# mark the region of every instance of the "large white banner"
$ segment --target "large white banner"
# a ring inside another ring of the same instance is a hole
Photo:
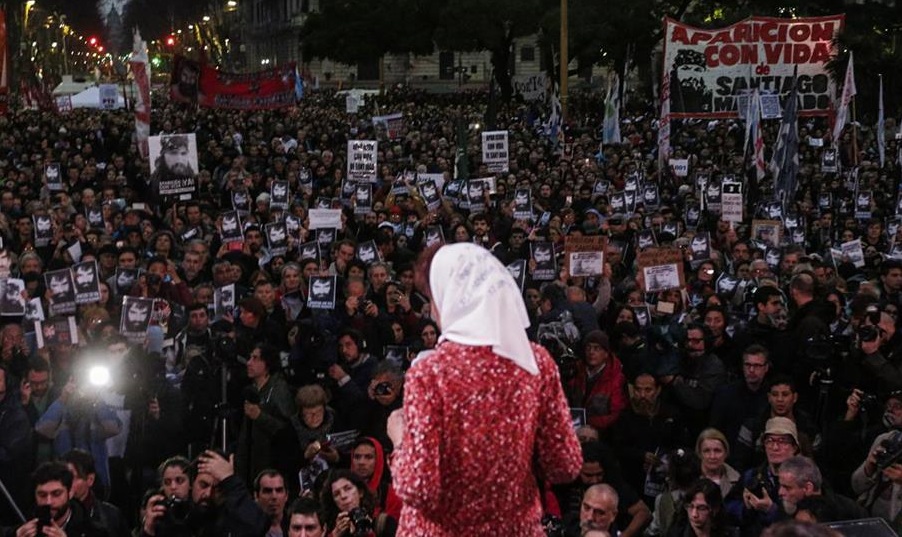
[[[798,68],[799,109],[801,115],[825,115],[829,113],[835,94],[835,84],[826,70],[826,65],[835,55],[833,40],[843,27],[844,15],[790,19],[753,17],[721,29],[705,29],[693,27],[669,18],[665,19],[664,77],[669,81],[670,117],[737,117],[740,96],[750,89],[758,89],[761,94],[777,93],[785,97],[790,93],[794,71]]]
[[[515,75],[512,80],[513,89],[515,94],[522,96],[523,100],[528,102],[539,101],[544,101],[547,91],[547,83],[545,73],[540,74],[524,75]]]

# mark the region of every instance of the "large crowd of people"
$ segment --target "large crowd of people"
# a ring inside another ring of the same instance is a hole
[[[575,481],[539,484],[548,535],[700,536],[780,534],[780,525],[820,523],[875,516],[902,530],[902,241],[895,123],[887,121],[887,163],[879,165],[876,130],[851,125],[834,144],[825,118],[800,119],[798,187],[789,199],[775,201],[772,176],[760,181],[748,170],[741,120],[672,121],[672,159],[688,159],[688,175],[659,163],[656,111],[634,96],[621,117],[622,143],[600,145],[603,102],[594,92],[571,94],[562,144],[546,136],[544,107],[531,102],[491,103],[485,91],[439,95],[398,87],[368,99],[355,115],[333,91],[312,92],[292,108],[269,111],[200,110],[154,97],[153,134],[196,134],[198,183],[190,200],[164,196],[134,138],[134,116],[128,111],[15,112],[0,119],[0,281],[22,280],[5,302],[41,305],[44,320],[4,307],[0,321],[0,478],[18,507],[0,497],[0,531],[15,537],[95,537],[394,535],[405,503],[419,502],[416,490],[436,485],[409,472],[393,483],[389,417],[404,401],[405,375],[416,357],[446,344],[429,293],[415,285],[418,255],[434,242],[477,244],[518,274],[531,339],[547,348],[556,362],[584,460]],[[370,209],[361,210],[346,187],[347,141],[378,140],[378,173]],[[95,261],[100,297],[66,312],[44,274]],[[574,276],[566,270],[565,245],[572,237],[603,237],[603,266],[598,274]],[[680,251],[679,283],[657,289],[644,275],[646,250]],[[481,130],[508,131],[508,171],[491,173],[481,157]],[[499,497],[516,494],[532,472],[466,474]],[[743,221],[721,220],[720,180],[731,177],[743,184]],[[439,379],[463,398],[478,396],[479,376],[499,374],[490,368]],[[309,210],[319,207],[341,208],[342,227],[331,234],[310,228]],[[301,224],[282,253],[271,248],[265,225],[292,218]],[[428,209],[415,174],[442,174],[443,196],[437,209]],[[496,178],[479,204],[453,190],[457,179]],[[238,209],[237,199],[249,200],[240,211],[240,241],[223,241],[224,213]],[[369,120],[380,111],[403,113],[403,126],[391,133]],[[336,281],[335,304],[310,306],[309,298],[327,281]],[[271,207],[274,181],[289,182],[288,208]],[[162,148],[183,153],[156,164],[192,170],[179,141]],[[137,298],[154,299],[138,341],[130,324],[145,315]],[[112,382],[95,388],[89,368],[107,366]],[[532,218],[523,218],[514,193],[529,190]],[[554,244],[550,272],[531,245]],[[503,459],[506,454],[470,452],[471,441],[459,460]],[[63,184],[48,186],[46,169],[57,163]],[[774,144],[779,121],[765,123],[765,143]],[[500,422],[479,434],[507,434]],[[837,149],[835,163],[822,161],[831,146]],[[518,535],[493,527],[486,535]]]

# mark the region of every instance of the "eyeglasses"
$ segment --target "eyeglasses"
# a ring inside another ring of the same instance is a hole
[[[769,436],[764,439],[764,443],[767,445],[783,447],[784,446],[788,446],[793,444],[793,440],[791,438],[780,436]]]

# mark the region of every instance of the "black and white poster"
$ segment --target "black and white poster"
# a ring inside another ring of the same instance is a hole
[[[467,181],[467,198],[469,211],[472,213],[477,213],[485,211],[485,201],[486,185],[485,181],[481,179]]]
[[[552,281],[558,277],[554,248],[553,242],[544,241],[530,243],[531,259],[535,262],[532,278],[537,281]]]
[[[347,143],[347,177],[349,181],[376,182],[378,178],[378,165],[377,161],[378,153],[378,142],[374,140],[349,140]]]
[[[287,233],[291,236],[297,238],[295,239],[300,239],[300,231],[302,227],[302,222],[300,218],[296,216],[291,214],[287,214],[284,218],[284,222],[286,226]]]
[[[320,245],[317,241],[310,241],[299,245],[299,259],[302,260],[312,259],[319,262],[321,260]]]
[[[766,249],[764,259],[769,268],[773,271],[778,271],[781,262],[782,256],[782,251],[778,248],[774,247],[770,247]]]
[[[380,257],[380,253],[376,245],[374,240],[370,240],[358,244],[355,253],[356,258],[358,259],[368,266],[376,262],[381,261]]]
[[[643,190],[642,203],[647,210],[656,210],[660,204],[660,198],[658,188],[656,185],[646,185]]]
[[[61,173],[61,167],[59,163],[47,163],[44,168],[44,174],[48,190],[53,191],[61,191],[65,190]]]
[[[289,242],[288,239],[287,228],[285,223],[269,223],[264,226],[264,230],[269,250],[271,255],[276,256],[284,255],[287,251]]]
[[[53,238],[54,234],[51,216],[47,215],[33,215],[35,246],[40,248],[48,245]]]
[[[233,315],[237,301],[236,296],[235,284],[233,283],[214,289],[214,315],[216,319],[221,319],[226,316]],[[238,319],[233,319],[234,323]]]
[[[685,220],[686,228],[690,230],[696,230],[699,224],[701,217],[701,206],[695,202],[687,202],[686,207]]]
[[[706,210],[710,213],[717,214],[721,214],[721,197],[722,193],[721,186],[721,181],[718,179],[708,181],[705,191],[705,204]]]
[[[527,262],[523,259],[518,259],[506,267],[509,272],[516,282],[522,294],[524,288],[527,270]]]
[[[198,226],[194,226],[185,230],[180,236],[182,242],[186,242],[195,239],[199,239],[203,238],[203,233],[202,229]]]
[[[482,160],[490,172],[495,173],[505,173],[509,171],[508,131],[488,131],[482,132]]]
[[[315,233],[316,241],[320,246],[321,250],[321,254],[325,253],[336,240],[337,234],[337,229],[331,228],[318,228]]]
[[[72,267],[73,281],[74,279],[76,294],[76,304],[85,304],[99,302],[100,298],[100,282],[98,268],[96,261],[86,261],[88,262],[78,263]]]
[[[833,148],[825,148],[823,151],[821,161],[821,173],[836,173],[838,169],[837,151]]]
[[[313,179],[309,169],[305,166],[300,168],[298,172],[298,184],[300,189],[304,192],[308,194],[312,194],[313,190]]]
[[[657,246],[657,239],[653,230],[649,228],[647,228],[640,231],[637,235],[637,247],[640,251],[645,249],[650,248]]]
[[[599,179],[595,181],[593,187],[592,196],[594,197],[608,195],[606,194],[610,191],[611,185],[610,181]]]
[[[635,172],[627,175],[624,185],[624,191],[628,191],[635,192],[639,190],[641,179],[639,174]]]
[[[141,269],[133,268],[134,269],[117,267],[115,275],[115,288],[116,294],[121,295],[128,293],[136,283]]]
[[[697,232],[690,241],[689,249],[690,255],[690,264],[692,268],[696,268],[705,260],[711,259],[711,242],[709,232]]]
[[[621,214],[627,212],[627,206],[625,192],[621,191],[622,192],[617,192],[611,195],[610,200],[611,209],[614,214],[621,213]]]
[[[310,278],[307,306],[311,309],[325,309],[327,310],[334,309],[336,305],[337,287],[337,276],[315,276]]]
[[[515,189],[514,196],[513,217],[517,220],[532,220],[533,214],[532,195],[530,189],[527,188]]]
[[[24,316],[26,321],[44,321],[45,317],[43,308],[42,301],[39,297],[26,301],[25,308],[25,312]]]
[[[104,220],[101,206],[97,204],[85,208],[85,215],[90,228],[104,228]]]
[[[290,202],[289,181],[273,181],[270,190],[270,209],[288,209]]]
[[[221,218],[220,239],[224,243],[240,242],[244,240],[243,229],[240,216],[236,209],[231,211],[225,211],[221,213]]]
[[[77,345],[79,342],[77,326],[74,316],[64,316],[60,317],[55,317],[45,321],[35,321],[34,325],[35,329],[36,346],[40,349],[50,345]]]
[[[150,157],[151,184],[161,196],[174,196],[181,200],[191,199],[196,190],[198,168],[198,156],[195,133],[185,133],[156,136],[151,136],[148,141]]]
[[[603,274],[603,251],[577,251],[569,253],[569,268],[570,276],[577,277],[584,277],[599,276]]]
[[[405,369],[408,356],[409,356],[410,351],[408,346],[389,345],[384,347],[384,357],[385,361],[391,362],[401,369]]]
[[[740,282],[738,278],[730,274],[724,270],[718,278],[715,285],[717,294],[725,297],[732,298],[736,292]]]
[[[355,183],[354,198],[354,215],[365,215],[373,212],[373,183]]]
[[[249,213],[251,208],[251,197],[249,192],[243,188],[239,190],[233,190],[231,194],[232,208],[240,214],[244,214],[245,215]]]
[[[832,208],[833,202],[833,197],[831,192],[821,192],[818,197],[818,205],[819,209],[824,210]],[[901,206],[897,204],[897,214],[899,214],[900,208]]]
[[[651,319],[650,310],[647,305],[642,305],[640,306],[633,306],[632,309],[637,322],[640,328],[645,329],[650,327],[651,323]]]
[[[70,269],[59,269],[44,274],[46,288],[51,292],[49,310],[50,308],[50,317],[65,314],[73,314],[76,310],[76,296]]]
[[[871,218],[872,214],[871,210],[872,196],[872,192],[867,190],[862,190],[857,193],[855,207],[855,218],[860,220]]]
[[[727,222],[741,223],[743,219],[743,203],[742,186],[740,182],[724,181],[721,186],[722,190],[721,197],[721,219]]]
[[[0,279],[0,316],[23,316],[26,312],[26,306],[25,285],[23,280],[12,278]]]
[[[419,185],[420,192],[426,206],[429,211],[436,211],[441,205],[442,201],[442,197],[440,193],[439,188],[434,180],[429,180]]]
[[[123,297],[120,321],[120,333],[124,336],[131,342],[137,344],[142,344],[145,340],[147,329],[151,321],[154,303],[154,299],[128,296]]]
[[[636,190],[624,190],[623,192],[626,212],[628,215],[632,215],[635,211],[637,203],[639,196]]]
[[[442,227],[438,225],[431,225],[426,228],[424,235],[424,240],[426,247],[430,247],[436,244],[443,244],[445,243],[443,231]]]

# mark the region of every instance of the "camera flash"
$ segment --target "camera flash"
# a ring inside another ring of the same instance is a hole
[[[110,372],[108,368],[103,366],[94,366],[89,369],[88,378],[89,382],[92,386],[99,387],[105,387],[109,385],[111,380]]]

